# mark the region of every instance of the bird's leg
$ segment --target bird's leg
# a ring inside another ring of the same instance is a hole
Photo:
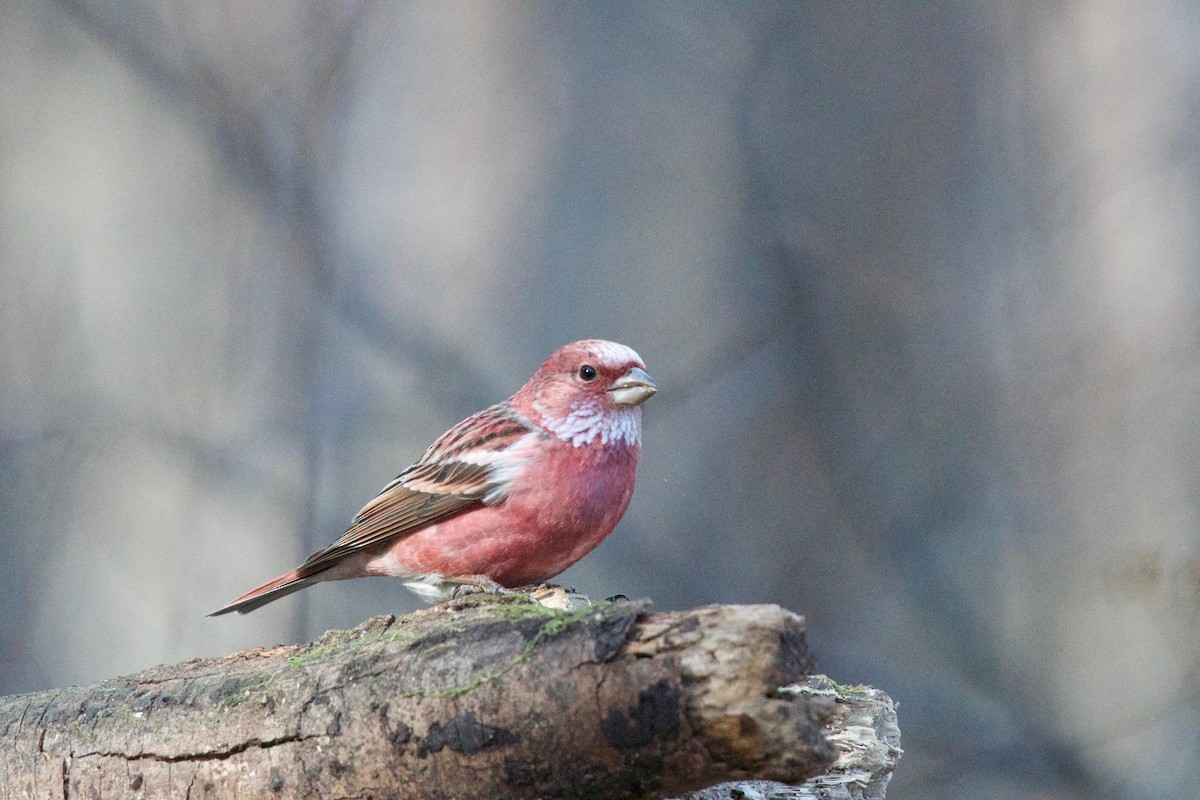
[[[586,596],[553,584],[536,584],[513,589],[502,586],[487,575],[473,574],[467,575],[444,577],[443,582],[449,584],[456,584],[449,597],[454,598],[466,593],[486,592],[494,596],[520,596],[545,607],[563,610],[568,610],[591,606],[591,601]]]
[[[478,591],[486,592],[493,595],[523,595],[523,593],[506,588],[486,575],[482,574],[470,574],[466,575],[444,577],[443,582],[450,584],[456,584],[451,596],[456,597],[463,593]]]

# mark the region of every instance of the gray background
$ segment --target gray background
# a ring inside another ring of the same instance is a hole
[[[338,536],[354,512],[452,422],[513,392],[556,345],[589,335],[619,340],[641,351],[662,391],[646,408],[644,457],[633,507],[615,534],[562,580],[592,595],[652,596],[660,609],[714,602],[775,602],[807,615],[821,668],[841,680],[876,683],[898,699],[906,753],[889,794],[898,797],[1195,798],[1200,747],[1200,432],[1200,161],[1200,4],[1176,3],[721,4],[48,2],[0,1],[0,691],[11,693],[103,678],[161,663],[306,638],[419,603],[388,580],[318,586],[245,618],[202,616]]]

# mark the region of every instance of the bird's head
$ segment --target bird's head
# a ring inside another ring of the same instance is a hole
[[[612,442],[640,443],[640,405],[658,391],[641,357],[629,347],[610,341],[591,339],[564,345],[554,352],[512,399],[514,408],[559,438],[579,446],[599,440],[603,445]]]

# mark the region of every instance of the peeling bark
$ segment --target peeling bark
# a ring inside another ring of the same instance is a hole
[[[883,800],[888,783],[902,753],[896,712],[892,699],[880,690],[864,686],[842,687],[822,675],[814,675],[793,686],[785,687],[784,691],[832,698],[836,701],[835,711],[825,722],[824,731],[838,751],[837,760],[827,771],[796,786],[759,780],[730,782],[689,794],[683,800]]]
[[[710,606],[684,612],[647,614],[645,603],[618,602],[559,612],[519,598],[467,598],[406,616],[372,618],[354,630],[329,632],[313,644],[246,651],[211,660],[195,659],[92,685],[0,699],[0,796],[7,798],[151,798],[254,797],[291,798],[632,798],[673,796],[729,780],[759,779],[796,783],[825,772],[837,755],[821,726],[838,715],[835,697],[780,689],[803,679],[810,667],[801,618],[774,606]]]

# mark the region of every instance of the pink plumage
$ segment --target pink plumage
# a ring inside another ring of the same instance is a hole
[[[239,597],[210,616],[236,611],[245,613],[316,582],[368,576],[397,576],[411,589],[431,599],[445,597],[464,584],[488,588],[522,586],[554,577],[588,553],[613,530],[632,500],[641,436],[641,404],[657,391],[638,354],[624,345],[601,340],[583,340],[558,348],[515,395],[460,422],[440,437],[417,462],[404,471],[357,514],[350,529],[330,546],[312,555],[303,565]]]

